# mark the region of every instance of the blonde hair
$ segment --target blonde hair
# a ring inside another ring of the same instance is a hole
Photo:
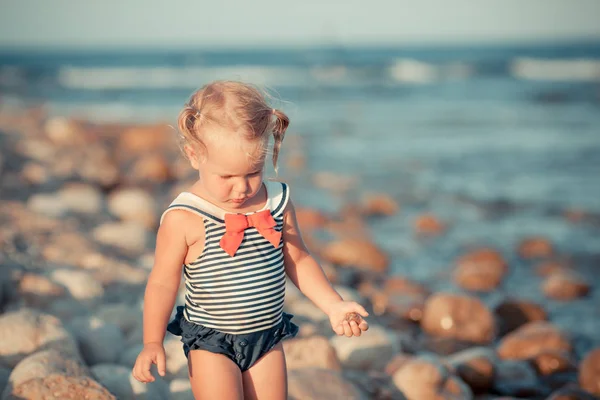
[[[251,141],[260,140],[267,142],[271,133],[274,139],[273,152],[273,165],[276,171],[279,152],[285,133],[289,125],[289,118],[282,111],[272,108],[268,105],[262,92],[256,87],[250,84],[233,81],[215,81],[201,88],[192,94],[188,102],[178,116],[178,126],[183,146],[198,143],[206,152],[206,146],[202,139],[211,125],[215,125],[238,132],[246,139]]]

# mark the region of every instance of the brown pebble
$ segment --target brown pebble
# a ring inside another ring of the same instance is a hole
[[[355,312],[350,312],[352,313],[347,313],[345,317],[345,321],[351,322],[353,321],[357,323],[358,326],[362,321],[362,317],[359,314]]]

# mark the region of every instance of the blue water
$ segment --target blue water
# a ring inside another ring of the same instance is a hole
[[[49,102],[52,113],[76,115],[98,120],[165,121],[174,125],[178,111],[194,89],[214,79],[244,79],[269,88],[275,95],[275,105],[290,114],[292,125],[282,151],[281,176],[292,181],[296,202],[333,212],[365,191],[383,191],[395,197],[402,207],[397,216],[369,221],[375,239],[392,257],[392,272],[416,278],[439,290],[457,290],[449,279],[452,263],[468,246],[490,245],[500,249],[510,262],[512,271],[501,290],[485,298],[491,305],[503,295],[522,296],[544,303],[554,321],[567,330],[600,342],[600,283],[597,272],[600,247],[600,42],[541,46],[449,48],[336,48],[246,51],[155,51],[63,53],[0,52],[0,97],[7,102]],[[519,240],[529,235],[541,235],[550,238],[560,254],[576,257],[576,269],[590,279],[594,289],[588,298],[565,304],[544,299],[532,266],[514,256]],[[359,184],[343,198],[313,186],[312,173],[324,171],[355,177]],[[449,231],[438,239],[422,240],[415,237],[412,224],[416,215],[430,211],[449,224]],[[308,163],[301,175],[286,167],[285,158],[301,150]],[[594,215],[593,221],[574,224],[563,217],[564,210],[581,209]]]

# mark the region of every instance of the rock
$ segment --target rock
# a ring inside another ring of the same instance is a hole
[[[106,188],[113,187],[119,182],[120,176],[118,166],[115,161],[112,149],[109,149],[107,145],[99,144],[93,145],[89,144],[81,154],[78,154],[81,158],[76,165],[79,167],[76,170],[77,175],[87,182]]]
[[[338,238],[338,240],[354,240],[358,242],[371,242],[369,230],[369,227],[364,219],[356,213],[349,213],[351,214],[343,215],[341,219],[331,220],[326,223],[326,231]],[[312,243],[309,240],[308,244],[313,246],[309,246],[309,250],[316,249],[320,254],[323,250],[319,243]]]
[[[38,163],[34,162],[27,162],[22,168],[21,172],[21,176],[22,180],[28,183],[35,185],[40,185],[46,182],[50,179],[49,171],[45,167]]]
[[[73,338],[56,317],[30,309],[23,308],[17,311],[9,312],[0,315],[0,358],[0,364],[8,367],[13,368],[23,359],[35,352],[47,349],[53,349],[58,350],[75,358],[79,358],[79,352],[77,344]]]
[[[67,377],[59,375],[52,375],[42,378],[37,378],[33,379],[26,384],[19,386],[3,397],[3,400],[38,399],[53,399],[76,400],[82,399],[91,400],[117,400],[112,394],[98,383],[89,377]]]
[[[120,248],[124,250],[137,253],[138,252],[142,252],[148,244],[149,235],[147,230],[142,226],[133,222],[127,222],[123,223],[106,223],[96,227],[93,231],[94,238],[100,243]]]
[[[437,358],[431,357],[417,357],[408,362],[395,372],[392,378],[394,383],[399,390],[405,395],[408,400],[437,399],[457,400],[461,399],[468,400],[473,398],[472,394],[468,386],[458,378],[452,375],[448,368],[441,363]]]
[[[450,337],[434,337],[427,335],[421,335],[413,345],[417,347],[412,351],[422,352],[422,351],[434,353],[441,356],[447,356],[464,351],[472,347],[473,343],[463,341]]]
[[[336,350],[324,336],[313,336],[306,338],[296,338],[283,341],[283,346],[288,370],[304,368],[311,368],[330,369],[340,371],[341,369],[340,362],[336,354]]]
[[[365,302],[365,299],[360,295],[358,291],[346,286],[340,285],[334,285],[334,288],[338,293],[344,300],[345,301],[353,301],[362,304]]]
[[[421,284],[402,277],[397,276],[386,279],[385,283],[383,288],[376,287],[368,282],[362,282],[359,287],[360,291],[370,298],[373,308],[374,313],[378,315],[387,314],[399,319],[417,322],[421,320],[426,297],[429,295],[429,290]]]
[[[401,368],[414,358],[413,355],[402,353],[394,355],[392,359],[386,365],[384,370],[387,375],[392,376]]]
[[[84,377],[89,375],[89,371],[80,358],[74,358],[70,355],[55,349],[46,349],[34,353],[21,360],[11,372],[9,380],[12,387],[16,388],[36,378],[42,378],[51,375],[61,375],[75,377]]]
[[[538,375],[545,376],[568,371],[576,371],[577,366],[572,356],[566,352],[556,351],[548,351],[546,352],[542,352],[536,355],[529,360],[536,370]]]
[[[20,296],[24,301],[27,306],[42,308],[52,301],[65,295],[66,291],[64,287],[56,283],[47,277],[40,274],[30,273],[25,273],[19,282],[18,287],[18,291]]]
[[[125,339],[120,329],[115,325],[106,322],[96,317],[77,317],[70,322],[70,328],[77,340],[83,357],[89,366],[104,363],[116,363],[125,348]]]
[[[492,349],[482,348],[473,348],[453,354],[446,359],[447,363],[453,368],[455,372],[471,389],[475,393],[484,393],[489,391],[492,387],[494,380],[495,368],[494,363],[496,360],[495,354]]]
[[[97,317],[104,321],[118,326],[125,336],[126,336],[137,327],[142,325],[142,313],[134,307],[130,305],[122,303],[116,303],[114,304],[105,304],[99,307],[96,312]]]
[[[479,292],[488,292],[498,287],[502,281],[508,270],[506,262],[500,253],[492,249],[485,248],[473,251],[464,255],[457,260],[457,268],[454,273],[454,278],[457,285],[467,290]]]
[[[428,333],[437,336],[454,338],[475,343],[489,343],[494,338],[495,332],[495,324],[494,319],[490,311],[479,299],[470,296],[444,293],[438,293],[429,297],[426,303],[421,324],[422,328]]]
[[[586,296],[590,290],[590,286],[586,280],[582,277],[573,272],[561,272],[559,273],[552,274],[542,283],[542,290],[547,297],[557,300],[567,301]]]
[[[137,159],[132,167],[130,172],[127,177],[131,182],[149,182],[155,184],[159,184],[170,180],[172,176],[169,163],[163,154],[146,154]]]
[[[76,316],[89,315],[90,313],[90,305],[75,300],[70,298],[60,298],[46,305],[45,309],[49,313],[58,318],[62,321],[67,322],[71,320]]]
[[[335,336],[330,339],[330,343],[334,347],[341,364],[344,368],[363,369],[383,369],[390,360],[392,356],[400,350],[397,338],[395,333],[379,325],[371,325],[368,331],[362,333],[360,339],[355,337]]]
[[[153,228],[158,222],[157,209],[154,199],[145,191],[141,189],[130,188],[128,189],[121,189],[111,193],[108,199],[108,206],[111,213],[124,221],[132,222],[136,222],[147,228]]]
[[[370,399],[385,400],[407,400],[405,396],[399,391],[392,381],[390,376],[380,371],[370,370],[372,371],[347,370],[343,372],[344,378],[351,382],[363,393]]]
[[[103,201],[103,196],[99,189],[93,186],[86,184],[78,184],[72,183],[65,186],[59,190],[57,194],[59,198],[68,211],[86,214],[96,214],[102,211]]]
[[[504,360],[496,363],[496,371],[494,383],[494,390],[503,395],[519,397],[524,397],[537,396],[545,394],[543,388],[541,388],[534,369],[525,361],[511,360]]]
[[[11,370],[10,370],[6,368],[0,367],[0,396],[6,388],[8,384],[10,373],[11,375]]]
[[[10,385],[4,391],[2,400],[31,399],[71,399],[75,400],[82,399],[93,399],[97,400],[116,399],[108,391],[90,377],[88,369],[82,364],[78,356],[74,358],[70,354],[54,349],[40,351],[21,360],[12,372],[9,379]]]
[[[83,138],[78,124],[74,121],[65,117],[59,116],[49,118],[45,123],[44,126],[45,133],[52,142],[58,145],[65,145],[72,146],[83,142]]]
[[[332,192],[345,192],[355,187],[358,183],[358,178],[355,176],[338,174],[333,172],[323,171],[314,173],[312,179],[314,185],[319,188],[328,190]]]
[[[329,400],[333,399],[356,400],[367,400],[367,397],[362,393],[351,383],[345,380],[339,371],[325,369],[307,368],[292,370],[288,372],[288,398],[296,400]]]
[[[600,348],[596,348],[588,353],[581,362],[579,370],[579,383],[583,389],[597,396],[600,396]]]
[[[299,207],[295,209],[295,211],[298,224],[302,232],[307,232],[311,230],[319,229],[323,229],[328,220],[324,213],[316,209]]]
[[[78,231],[65,229],[64,225],[55,230],[52,235],[42,248],[41,254],[45,260],[52,264],[86,268],[85,262],[87,258],[97,253],[96,244]]]
[[[433,236],[442,234],[446,229],[446,225],[433,215],[426,214],[418,216],[415,220],[414,225],[415,232],[419,235],[426,236]]]
[[[359,205],[360,211],[363,215],[370,216],[391,216],[397,213],[399,209],[398,202],[389,195],[384,193],[368,193],[363,196]]]
[[[51,279],[60,284],[66,287],[70,295],[75,299],[82,301],[88,301],[100,299],[104,294],[104,289],[100,283],[98,283],[90,273],[86,271],[67,269],[57,269],[52,272]]]
[[[139,354],[143,349],[143,338],[141,337],[138,339],[140,340],[132,341],[127,340],[126,348],[123,353],[119,356],[118,363],[128,368],[132,369]],[[167,362],[167,367],[169,370],[169,365]]]
[[[529,259],[547,258],[553,255],[554,251],[552,243],[548,239],[541,237],[530,237],[522,240],[518,247],[517,252],[522,258]]]
[[[51,217],[60,217],[66,214],[67,208],[59,196],[52,194],[48,194],[41,193],[37,194],[34,194],[28,199],[27,203],[27,207],[31,210],[35,212]]]
[[[329,317],[322,311],[317,307],[311,301],[306,298],[303,299],[300,299],[290,304],[286,305],[286,309],[292,314],[299,317],[303,317],[308,319],[314,322],[327,321]]]
[[[341,239],[328,243],[323,250],[322,257],[326,260],[334,264],[342,266],[351,266],[377,272],[386,272],[389,261],[387,255],[373,243],[367,240],[347,238],[348,239]]]
[[[393,276],[386,279],[383,290],[387,294],[396,294],[413,295],[427,297],[431,292],[423,285],[417,282],[404,277],[397,276]]]
[[[125,156],[134,156],[140,154],[146,154],[155,152],[161,152],[174,147],[172,135],[168,126],[164,124],[156,124],[154,125],[136,125],[126,128],[119,136],[119,141],[117,145],[117,151]]]
[[[556,273],[568,272],[572,269],[566,262],[559,260],[551,260],[549,261],[545,261],[541,263],[536,266],[535,270],[538,275],[543,277],[547,277]]]
[[[173,378],[181,378],[188,379],[188,361],[184,354],[182,342],[177,338],[171,338],[164,341],[164,346],[166,354],[166,361],[167,367],[165,379],[169,380]]]
[[[566,335],[550,323],[543,321],[534,321],[526,324],[504,337],[500,342],[497,349],[497,353],[500,358],[508,360],[523,360],[531,358],[548,351],[553,352],[553,351],[570,353],[572,349],[570,341]]]
[[[303,294],[293,283],[289,278],[286,279],[285,298],[285,304],[288,305],[293,303],[298,300],[306,299],[306,298]]]
[[[169,400],[194,400],[194,398],[191,387],[191,382],[187,379],[175,379],[170,382],[169,387]]]
[[[499,322],[499,333],[502,337],[507,333],[511,332],[529,322],[536,321],[543,321],[547,320],[547,315],[543,307],[535,303],[526,300],[508,299],[498,305],[494,310],[494,312]]]
[[[109,364],[98,364],[91,368],[94,377],[112,393],[118,400],[165,400],[169,398],[168,392],[169,392],[168,386],[160,376],[155,376],[156,381],[146,384],[138,381],[131,375],[131,369],[119,365]]]
[[[567,386],[556,391],[551,394],[546,400],[596,400],[599,398],[591,394],[586,391],[580,389],[575,386],[567,385]]]

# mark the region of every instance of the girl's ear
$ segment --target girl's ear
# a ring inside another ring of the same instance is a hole
[[[199,169],[199,152],[192,146],[188,144],[187,143],[184,147],[184,151],[192,167],[197,170]]]

